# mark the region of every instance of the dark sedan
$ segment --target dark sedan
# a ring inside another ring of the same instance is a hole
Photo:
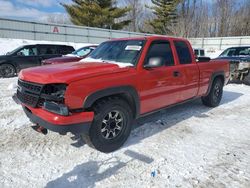
[[[68,54],[74,51],[75,49],[71,46],[64,45],[50,44],[37,44],[33,45],[28,45],[22,46],[16,49],[11,52],[8,52],[6,55],[0,56],[0,77],[12,77],[16,75],[20,70],[27,68],[41,65],[41,61],[45,59],[62,56],[63,55]]]

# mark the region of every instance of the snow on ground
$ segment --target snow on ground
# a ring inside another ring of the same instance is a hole
[[[171,187],[219,187],[246,188],[250,187],[250,87],[243,85],[229,85],[225,87],[223,99],[220,106],[214,109],[203,106],[199,100],[171,108],[138,120],[126,144],[119,150],[110,154],[103,154],[91,148],[78,138],[70,134],[63,136],[50,132],[45,136],[34,131],[30,128],[31,124],[22,111],[21,107],[15,104],[11,98],[14,92],[14,83],[18,79],[0,79],[0,130],[1,134],[0,141],[0,187],[45,187],[49,188],[58,187],[62,188],[79,187]]]
[[[74,47],[76,49],[89,45],[91,43],[81,43],[65,42],[47,41],[28,40],[24,39],[16,39],[0,38],[0,55],[3,55],[7,53],[8,52],[12,51],[17,48],[24,45],[35,44],[57,44],[70,45]],[[7,44],[9,45],[6,45]]]

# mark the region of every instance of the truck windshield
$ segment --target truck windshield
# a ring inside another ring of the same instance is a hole
[[[105,42],[99,45],[88,57],[89,58],[97,60],[108,61],[127,64],[135,65],[137,61],[144,44],[144,40],[120,40],[118,41],[111,41]]]

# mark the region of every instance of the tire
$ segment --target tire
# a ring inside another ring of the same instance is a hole
[[[247,76],[244,77],[243,83],[247,85],[250,85],[250,71]]]
[[[16,70],[14,66],[10,64],[3,64],[1,65],[0,66],[0,77],[7,78],[14,77],[16,74]]]
[[[102,152],[107,153],[115,151],[123,145],[129,136],[131,131],[133,115],[132,116],[132,111],[130,107],[127,102],[121,99],[116,97],[105,99],[98,102],[94,107],[95,116],[89,131],[89,135],[87,137],[85,135],[85,142],[92,147]],[[86,138],[90,140],[86,141]]]
[[[208,95],[203,97],[202,98],[202,103],[206,106],[211,107],[215,107],[219,105],[223,94],[223,83],[222,79],[218,78],[216,78],[213,82],[212,87]]]

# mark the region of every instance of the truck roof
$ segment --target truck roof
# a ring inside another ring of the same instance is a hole
[[[155,35],[153,36],[149,36],[137,37],[133,37],[119,38],[111,39],[111,41],[122,40],[138,40],[153,39],[164,39],[177,40],[181,40],[188,41],[187,39],[183,38],[174,37],[166,36],[159,35]]]

